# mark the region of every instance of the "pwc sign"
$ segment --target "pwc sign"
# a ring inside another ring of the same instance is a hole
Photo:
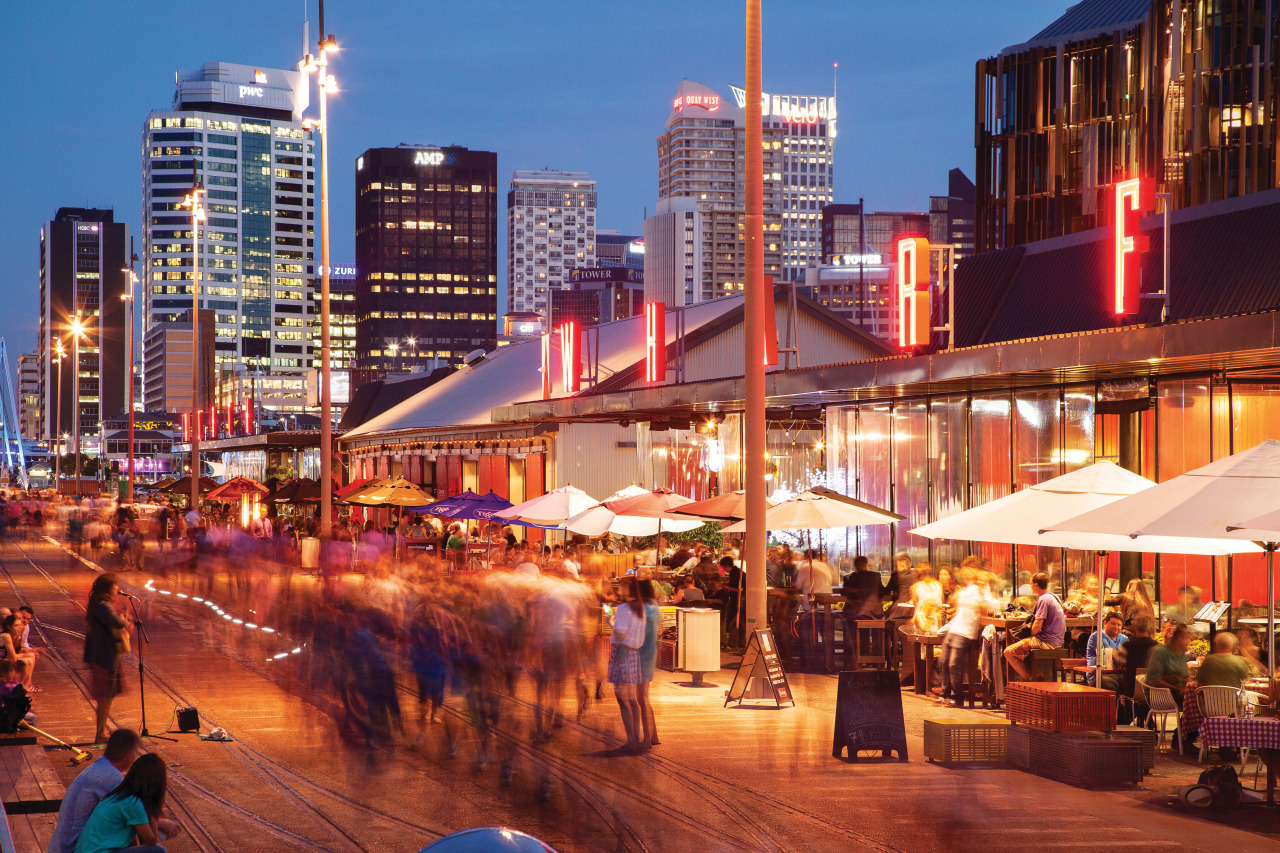
[[[1140,219],[1143,210],[1154,208],[1154,200],[1151,183],[1136,178],[1116,183],[1114,198],[1114,313],[1118,315],[1134,314],[1139,310],[1140,290],[1140,272],[1141,254],[1149,248],[1149,239],[1140,234]]]
[[[929,241],[924,238],[905,238],[898,242],[898,282],[899,346],[904,349],[927,345],[931,335],[930,269]]]

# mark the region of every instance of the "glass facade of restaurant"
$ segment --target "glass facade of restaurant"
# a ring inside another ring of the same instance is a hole
[[[1092,554],[1054,549],[956,541],[931,541],[908,533],[914,527],[949,516],[1103,459],[1118,461],[1121,415],[1100,413],[1098,385],[1063,385],[830,406],[826,410],[826,484],[835,490],[907,516],[902,523],[828,532],[831,562],[847,572],[855,555],[864,553],[882,573],[890,571],[894,553],[906,552],[914,561],[953,566],[969,553],[983,556],[1000,576],[1021,583],[1029,572],[1049,571],[1060,593],[1079,587],[1083,574],[1095,571]],[[1138,431],[1139,473],[1160,482],[1271,438],[1280,438],[1280,383],[1204,376],[1153,380],[1151,406],[1128,419]],[[1265,607],[1264,557],[1260,554],[1230,557],[1142,556],[1143,574],[1156,586],[1159,600],[1172,603],[1183,584],[1198,587],[1203,601],[1230,599],[1234,606]],[[1118,574],[1118,557],[1112,555],[1108,571],[1113,578]]]

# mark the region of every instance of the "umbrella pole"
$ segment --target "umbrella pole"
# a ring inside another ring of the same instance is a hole
[[[1104,551],[1097,551],[1096,557],[1098,584],[1097,637],[1095,644],[1095,654],[1094,687],[1098,688],[1102,687],[1102,665],[1103,627],[1104,623],[1103,602],[1105,595],[1105,571],[1108,552]]]
[[[1262,543],[1266,550],[1267,560],[1268,629],[1267,634],[1268,651],[1269,689],[1275,690],[1275,653],[1276,649],[1275,638],[1275,569],[1274,561],[1275,551],[1279,543],[1275,542]],[[1272,700],[1275,701],[1275,696],[1272,692]]]

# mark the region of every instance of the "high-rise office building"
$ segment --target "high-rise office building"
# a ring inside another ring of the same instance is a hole
[[[129,248],[128,225],[115,222],[112,210],[62,208],[42,227],[40,250],[40,302],[38,352],[41,361],[40,392],[43,426],[40,437],[46,439],[73,431],[73,420],[78,414],[83,448],[85,436],[96,439],[102,417],[117,414],[126,407],[128,380],[125,324],[126,304],[120,297],[127,292]],[[79,347],[79,400],[73,399],[76,373],[71,366],[70,320],[79,312],[87,327]],[[59,364],[53,359],[54,341],[63,338],[67,356],[62,365],[61,413],[57,404]]]
[[[356,323],[355,300],[357,276],[355,264],[333,264],[330,274],[330,330],[331,368],[341,370],[349,370],[353,365],[355,350],[355,329]],[[317,367],[320,359],[320,317],[321,269],[317,266],[312,292],[309,323],[314,362]]]
[[[742,290],[745,280],[745,112],[705,85],[684,79],[679,86],[663,134],[657,138],[659,191],[657,213],[645,223],[645,291],[648,298],[661,298],[669,304],[696,303]],[[764,185],[764,274],[782,276],[782,179],[786,130],[768,124],[763,129]]]
[[[366,150],[356,161],[356,367],[393,369],[419,365],[460,365],[469,351],[496,347],[497,290],[496,153],[456,147],[401,146]]]
[[[856,264],[860,255],[873,255],[896,260],[898,240],[908,237],[930,237],[930,214],[924,212],[868,211],[863,215],[859,204],[830,204],[821,211],[821,261],[835,266]]]
[[[821,210],[834,201],[834,164],[837,116],[836,97],[789,95],[762,93],[762,123],[764,127],[781,131],[783,138],[780,211],[782,228],[782,280],[803,282],[805,269],[821,262]],[[746,90],[730,86],[736,104],[740,109],[746,106]]]
[[[946,196],[930,196],[930,220],[929,239],[931,244],[937,245],[946,244],[954,246],[954,261],[970,255],[974,252],[976,187],[959,168],[951,169],[948,175],[948,192]]]
[[[595,266],[596,238],[595,234],[596,200],[595,183],[586,172],[568,172],[551,170],[513,172],[507,200],[508,230],[508,273],[507,312],[546,312],[551,303],[549,293],[565,289],[568,269]]]
[[[1180,0],[1082,0],[1027,41],[977,63],[975,111],[977,166],[976,252],[984,252],[1113,224],[1115,183],[1139,177],[1155,182],[1155,191],[1170,193],[1173,210],[1278,187],[1275,93],[1280,71],[1275,55],[1280,8],[1273,3],[1184,2]]]
[[[270,404],[295,412],[305,406],[305,372],[312,358],[307,332],[308,285],[314,273],[314,156],[312,134],[301,124],[309,100],[304,72],[211,62],[196,71],[179,71],[172,109],[151,112],[144,129],[145,327],[177,319],[192,307],[193,253],[190,210],[181,206],[197,175],[207,192],[207,221],[199,236],[201,307],[215,312],[217,370],[241,368],[275,377],[282,392]]]
[[[37,439],[41,437],[40,359],[39,353],[20,354],[17,361],[18,414],[20,433],[24,438]]]
[[[192,399],[192,377],[193,357],[191,312],[189,308],[175,319],[152,324],[147,330],[143,342],[143,357],[144,365],[142,403],[145,411],[166,413],[178,419],[195,409]],[[219,402],[214,365],[216,348],[214,311],[210,309],[200,309],[200,364],[201,390],[199,407],[202,411]]]

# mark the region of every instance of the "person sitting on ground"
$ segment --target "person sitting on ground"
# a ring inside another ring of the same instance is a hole
[[[36,653],[31,650],[22,651],[21,639],[25,623],[20,613],[11,613],[0,620],[0,648],[3,652],[1,659],[24,664],[23,668],[20,672],[23,678],[24,686],[28,693],[42,692],[32,685],[33,670],[36,662]]]
[[[1041,571],[1031,578],[1032,589],[1038,596],[1033,617],[1032,636],[1008,647],[1004,652],[1005,659],[1022,680],[1028,680],[1030,675],[1023,662],[1033,649],[1052,649],[1062,647],[1065,631],[1065,613],[1061,602],[1055,594],[1049,592],[1049,576]]]
[[[1177,705],[1182,706],[1182,692],[1189,677],[1186,656],[1191,640],[1191,630],[1184,625],[1175,624],[1166,643],[1153,648],[1148,661],[1146,680],[1149,687],[1166,688],[1171,690]]]
[[[110,792],[119,786],[141,751],[139,736],[131,729],[121,728],[113,731],[107,742],[104,754],[86,767],[67,788],[58,813],[56,828],[45,853],[73,853],[82,830],[97,804]]]
[[[694,577],[690,574],[686,574],[682,578],[680,582],[675,595],[672,600],[674,604],[701,603],[705,601],[705,597],[701,589],[696,586]]]
[[[13,696],[15,691],[18,687],[23,687],[23,694],[27,692],[22,683],[23,671],[26,667],[24,662],[18,661],[2,660],[0,664],[0,698],[5,698]],[[33,727],[38,725],[38,719],[34,711],[28,710],[22,719]]]
[[[171,835],[177,831],[177,824],[163,816],[167,776],[164,762],[155,754],[147,753],[136,759],[119,785],[107,794],[96,806],[82,829],[74,853],[113,853],[128,848],[129,853],[164,853],[165,848],[159,845],[160,832]]]
[[[31,606],[24,604],[19,607],[16,613],[23,621],[23,626],[17,648],[20,657],[29,656],[32,661],[38,660],[43,650],[38,647],[30,646],[30,635],[31,625],[35,618],[34,610]],[[29,678],[24,685],[29,693],[42,691],[34,687]]]
[[[1237,653],[1239,642],[1235,634],[1228,631],[1223,631],[1215,634],[1212,646],[1212,653],[1204,657],[1197,672],[1196,679],[1198,685],[1202,687],[1212,685],[1227,686],[1238,690],[1250,675],[1249,665],[1245,658]]]
[[[1110,611],[1104,617],[1101,641],[1103,649],[1110,649],[1114,652],[1122,648],[1127,642],[1129,638],[1121,632],[1122,618],[1119,612]],[[1095,631],[1089,637],[1086,648],[1086,666],[1099,667],[1099,633]],[[1101,686],[1114,691],[1119,689],[1121,679],[1116,673],[1103,673]],[[1088,673],[1087,679],[1089,684],[1096,684],[1095,670]]]

